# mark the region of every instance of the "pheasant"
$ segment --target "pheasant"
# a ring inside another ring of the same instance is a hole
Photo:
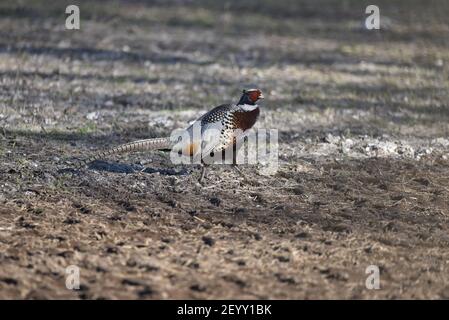
[[[176,148],[179,154],[196,158],[200,158],[202,166],[201,176],[198,181],[201,183],[205,176],[206,166],[203,160],[216,154],[225,152],[230,148],[234,148],[237,143],[242,140],[248,130],[253,127],[259,117],[260,111],[257,101],[264,98],[260,89],[248,89],[243,91],[243,94],[237,104],[225,104],[217,106],[197,119],[183,132],[191,138],[175,142],[170,137],[146,139],[132,142],[121,145],[99,153],[81,162],[84,166],[93,161],[98,160],[110,155],[134,151],[153,150],[171,150]],[[195,128],[199,128],[199,136],[195,137]],[[242,174],[236,165],[234,165],[238,172]]]

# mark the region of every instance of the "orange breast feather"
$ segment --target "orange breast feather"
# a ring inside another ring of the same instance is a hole
[[[183,151],[183,155],[189,156],[193,156],[198,150],[199,144],[197,143],[190,143],[185,147],[184,147]]]

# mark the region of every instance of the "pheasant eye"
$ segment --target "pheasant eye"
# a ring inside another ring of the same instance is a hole
[[[252,101],[254,102],[258,100],[259,98],[260,93],[258,91],[254,91],[250,93],[249,96],[251,100]]]

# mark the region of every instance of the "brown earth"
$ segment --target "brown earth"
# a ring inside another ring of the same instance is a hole
[[[308,298],[449,298],[449,195],[448,148],[449,24],[446,17],[449,7],[446,1],[376,1],[381,10],[382,29],[374,32],[363,29],[367,1],[354,1],[173,1],[80,1],[81,31],[68,31],[64,27],[66,1],[0,2],[0,225],[0,298],[72,298],[79,299],[114,298],[134,299],[217,298],[281,299]],[[279,171],[273,176],[260,175],[257,166],[242,167],[251,181],[245,181],[228,166],[215,166],[209,174],[204,187],[198,184],[199,167],[173,165],[165,152],[129,154],[104,160],[77,171],[72,164],[97,150],[138,139],[168,135],[215,105],[237,99],[243,87],[260,87],[266,95],[258,128],[279,128]],[[81,290],[67,290],[65,268],[71,264],[80,267]],[[368,265],[380,267],[380,290],[368,290],[365,286]]]

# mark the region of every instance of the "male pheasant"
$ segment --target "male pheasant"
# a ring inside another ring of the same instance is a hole
[[[121,145],[99,153],[83,161],[83,165],[110,155],[133,151],[152,150],[169,150],[176,149],[179,154],[201,159],[201,164],[205,158],[217,153],[226,152],[227,148],[232,148],[244,137],[247,130],[253,127],[259,117],[260,111],[257,101],[264,98],[260,89],[248,89],[243,91],[243,94],[237,104],[224,104],[214,108],[200,117],[191,124],[184,132],[191,139],[182,139],[182,141],[174,141],[168,137],[148,139],[136,141]],[[201,175],[199,182],[203,180],[205,173],[205,167],[203,164]],[[195,135],[195,128],[199,128],[199,135]]]

